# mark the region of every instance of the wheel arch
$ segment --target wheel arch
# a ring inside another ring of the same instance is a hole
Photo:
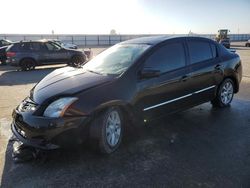
[[[35,62],[35,65],[39,64],[38,63],[36,59],[32,57],[24,57],[19,60],[19,65],[21,65],[21,64],[24,60],[29,59]]]
[[[71,55],[70,60],[71,60],[75,57],[80,57],[84,58],[85,62],[86,60],[86,55],[84,54],[75,53]]]
[[[233,81],[234,85],[234,93],[237,93],[239,90],[239,84],[236,78],[232,75],[228,75],[227,77],[226,75],[221,83],[226,79],[231,79]]]
[[[99,113],[101,113],[107,109],[111,107],[116,107],[120,108],[120,109],[125,115],[125,119],[128,120],[132,120],[133,123],[134,121],[134,111],[133,107],[130,103],[119,100],[113,100],[108,102],[107,102],[100,105],[95,109],[94,113],[94,117]]]

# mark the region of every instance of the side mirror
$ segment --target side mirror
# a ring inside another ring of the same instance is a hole
[[[156,77],[160,76],[161,72],[160,70],[156,70],[149,68],[144,68],[144,70],[143,68],[141,72],[140,70],[139,77],[140,79],[144,79]]]

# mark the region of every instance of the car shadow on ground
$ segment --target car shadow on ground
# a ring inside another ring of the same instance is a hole
[[[1,187],[38,187],[42,185],[45,187],[71,187],[88,186],[92,187],[101,186],[114,186],[118,187],[131,186],[155,186],[184,187],[249,187],[250,159],[250,149],[249,145],[250,141],[250,102],[242,100],[235,99],[231,108],[219,109],[213,108],[207,103],[185,111],[153,121],[142,127],[129,128],[126,134],[126,138],[123,144],[119,150],[108,156],[93,153],[88,146],[81,145],[73,149],[49,151],[45,160],[39,160],[26,163],[17,164],[13,163],[11,156],[12,142],[8,142],[8,146],[5,156],[5,164],[2,179],[2,183]]]
[[[0,67],[0,71],[4,71],[0,76],[0,86],[5,86],[20,85],[36,83],[46,76],[48,74],[55,70],[55,69],[65,67],[65,65],[58,67],[47,67],[49,66],[43,67],[39,67],[34,70],[27,71],[15,70],[17,69],[9,66],[4,66],[4,68]]]

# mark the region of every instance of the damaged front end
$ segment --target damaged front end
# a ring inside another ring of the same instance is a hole
[[[16,138],[22,142],[26,145],[36,148],[47,150],[54,149],[61,147],[65,147],[69,146],[73,144],[78,144],[83,142],[87,137],[87,126],[88,117],[86,116],[65,117],[60,115],[61,116],[53,116],[51,110],[49,114],[53,117],[47,117],[43,115],[39,115],[35,113],[41,107],[29,98],[27,98],[14,110],[12,115],[13,119],[11,126],[12,131]]]

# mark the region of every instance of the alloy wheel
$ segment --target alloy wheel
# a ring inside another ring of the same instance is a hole
[[[226,105],[230,103],[233,97],[233,91],[234,93],[233,84],[229,81],[227,82],[225,82],[221,90],[220,96],[222,103]]]
[[[121,135],[121,119],[118,112],[115,109],[108,114],[108,117],[106,121],[106,140],[108,144],[112,147],[116,146],[118,143],[120,139]]]

